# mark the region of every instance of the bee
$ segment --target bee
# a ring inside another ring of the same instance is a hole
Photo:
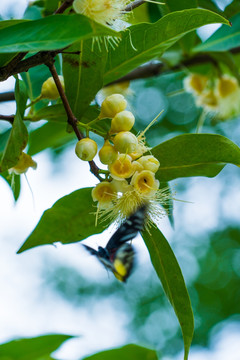
[[[129,217],[122,224],[111,237],[107,244],[105,248],[99,246],[97,251],[87,245],[83,245],[91,254],[96,256],[99,260],[106,268],[111,270],[115,276],[119,281],[126,282],[126,281],[132,272],[134,266],[135,260],[135,251],[132,245],[127,241],[130,241],[137,236],[138,232],[142,231],[144,225],[146,214],[146,210],[147,206],[145,204],[140,207]]]

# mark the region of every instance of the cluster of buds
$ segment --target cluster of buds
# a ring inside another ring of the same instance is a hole
[[[103,101],[99,118],[111,118],[111,127],[106,140],[99,152],[99,158],[102,163],[108,166],[108,170],[106,179],[95,186],[92,191],[92,196],[93,200],[98,202],[98,210],[108,214],[114,219],[119,218],[124,218],[130,215],[143,203],[154,201],[158,198],[160,182],[155,178],[155,174],[159,168],[160,164],[157,158],[151,155],[144,155],[144,153],[150,150],[145,144],[144,131],[137,136],[131,131],[135,121],[134,115],[130,111],[126,110],[127,102],[122,94],[114,94],[109,96]],[[90,143],[91,139],[83,139],[78,142],[77,147],[84,142],[89,145],[89,152],[92,145],[91,156],[97,152],[97,148]],[[82,149],[82,154],[84,153],[85,160],[89,158]],[[76,146],[76,151],[79,157],[83,158],[78,151]]]
[[[189,92],[193,94],[195,101],[196,105],[201,107],[207,112],[209,112],[215,115],[220,119],[223,120],[235,117],[240,114],[240,87],[237,79],[233,77],[226,74],[216,78],[210,78],[207,76],[199,74],[191,74],[184,79],[184,88]]]

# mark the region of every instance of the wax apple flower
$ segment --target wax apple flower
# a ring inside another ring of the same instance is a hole
[[[110,144],[109,140],[106,140],[103,146],[100,150],[99,152],[99,156],[100,160],[103,164],[108,165],[112,163],[117,159],[118,153],[111,143]]]
[[[114,117],[111,122],[111,133],[117,133],[123,131],[130,131],[132,128],[135,122],[135,118],[133,114],[129,111],[125,110],[124,111],[118,112]]]
[[[138,140],[136,136],[132,133],[128,131],[121,131],[123,132],[119,132],[114,138],[113,143],[114,141],[114,146],[116,150],[123,154],[129,154],[135,151],[137,147],[138,143]]]
[[[123,154],[119,154],[116,160],[111,164],[108,167],[110,174],[113,179],[120,180],[128,178],[132,176],[135,170],[132,164],[132,160],[130,156],[128,155]]]
[[[73,4],[73,8],[76,13],[80,13],[101,24],[106,25],[112,25],[116,19],[120,19],[123,16],[125,7],[131,1],[127,0],[74,0]]]
[[[154,192],[159,188],[159,181],[155,179],[155,174],[152,172],[148,170],[144,170],[140,172],[135,172],[131,180],[131,184],[138,193],[145,195],[150,195]]]
[[[116,194],[116,190],[115,185],[110,182],[104,181],[96,185],[96,187],[92,189],[92,195],[93,201],[98,201],[98,206],[103,209],[104,208],[108,208],[111,204],[113,199]]]
[[[84,138],[80,140],[79,140],[76,145],[75,150],[76,155],[82,160],[87,161],[92,161],[95,156],[97,152],[97,145],[95,141],[89,138]]]
[[[118,113],[124,110],[125,110],[126,106],[127,106],[127,102],[122,94],[113,94],[109,96],[102,102],[101,109],[101,111],[99,117],[100,119],[105,118],[112,118]]]
[[[37,163],[31,158],[31,156],[23,152],[22,152],[20,156],[17,164],[13,167],[8,170],[9,174],[13,173],[19,175],[27,172],[27,171],[30,167],[34,169],[38,168],[37,167]]]
[[[209,80],[207,76],[199,74],[191,74],[185,78],[184,81],[184,87],[186,90],[187,91],[192,93],[195,95],[200,95],[206,88]]]
[[[51,100],[55,100],[60,97],[58,90],[54,81],[53,77],[49,77],[43,84],[42,86],[41,93],[41,98],[46,98]],[[64,89],[64,80],[62,76],[60,74],[59,77],[62,86]]]
[[[145,170],[149,170],[153,172],[154,173],[156,173],[159,168],[160,164],[160,162],[152,155],[145,155],[147,156],[143,156],[138,159],[137,162],[141,164]]]

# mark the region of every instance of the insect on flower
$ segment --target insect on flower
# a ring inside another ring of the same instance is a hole
[[[111,270],[117,279],[123,282],[125,282],[130,275],[133,269],[135,260],[135,253],[134,249],[131,244],[127,243],[137,236],[138,232],[142,231],[144,225],[146,213],[147,205],[144,204],[139,208],[128,218],[125,221],[117,230],[112,236],[108,242],[105,248],[98,246],[98,251],[86,245],[83,245],[91,254],[96,256],[99,260],[106,268]]]

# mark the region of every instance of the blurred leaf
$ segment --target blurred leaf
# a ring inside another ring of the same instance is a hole
[[[239,0],[233,0],[224,10],[224,16],[225,14],[226,18],[230,18],[234,16],[235,15],[240,12],[240,4]]]
[[[77,141],[76,135],[73,133],[69,133],[66,131],[67,127],[67,123],[50,122],[29,133],[29,143],[28,154],[32,156],[46,149],[51,148],[56,148],[65,145],[74,139]]]
[[[15,96],[17,107],[16,113],[10,134],[7,143],[3,152],[2,157],[0,163],[0,173],[16,165],[19,159],[20,155],[22,151],[26,146],[28,138],[27,128],[23,122],[23,118],[27,99],[26,88],[23,81],[16,78],[15,92]]]
[[[157,355],[155,351],[144,347],[133,344],[129,344],[124,346],[120,348],[116,348],[111,350],[103,351],[87,357],[83,358],[83,360],[123,360],[121,359],[128,360],[156,360],[158,359]]]
[[[103,78],[107,57],[107,52],[103,42],[100,46],[100,50],[97,43],[93,49],[93,40],[92,39],[85,41],[81,41],[68,48],[67,51],[72,52],[77,52],[80,54],[63,54],[63,69],[65,84],[66,94],[69,100],[73,112],[76,117],[80,119],[90,103],[94,98],[96,94],[103,86]]]
[[[118,36],[118,33],[109,28],[96,23],[84,16],[79,14],[67,15],[51,16],[41,19],[33,21],[29,21],[4,28],[0,30],[0,53],[19,52],[34,52],[44,50],[52,50],[64,48],[81,39],[91,38],[93,36],[107,35]]]
[[[229,18],[229,15],[228,17],[224,11],[224,14],[223,13],[216,4],[216,3],[210,0],[197,0],[198,4],[199,7],[210,10],[211,11],[220,14],[218,15],[225,15],[226,18]]]
[[[1,173],[1,175],[11,188],[14,198],[15,201],[17,201],[19,197],[21,188],[21,179],[20,175],[14,174],[14,173],[10,175],[7,170],[6,172]]]
[[[211,134],[185,134],[173,138],[160,144],[152,149],[151,152],[160,162],[160,167],[157,173],[157,177],[162,181],[167,181],[182,177],[200,176],[213,177],[219,173],[228,162],[238,166],[240,165],[240,148],[230,140],[224,136]]]
[[[73,337],[68,335],[58,334],[49,334],[51,335],[46,335],[33,338],[26,338],[14,340],[0,345],[0,360],[12,360],[10,359],[19,360],[46,360],[51,359],[50,354],[54,351],[65,341]]]
[[[39,222],[33,231],[18,251],[19,254],[24,251],[37,246],[59,242],[66,244],[77,242],[82,240],[94,234],[100,233],[104,230],[104,226],[99,224],[95,227],[95,218],[93,204],[91,193],[92,188],[83,188],[72,193],[60,199],[49,209],[44,212]]]
[[[176,314],[180,324],[183,336],[185,353],[184,360],[187,360],[189,350],[192,340],[194,328],[194,321],[190,299],[188,293],[180,267],[174,254],[170,246],[165,238],[158,228],[153,228],[152,226],[150,235],[146,230],[142,235],[150,254],[152,263],[159,278],[160,279],[165,292]]]
[[[187,10],[170,13],[162,18],[154,24],[150,24],[144,23],[132,26],[122,32],[122,40],[116,49],[110,49],[104,79],[104,83],[107,84],[121,77],[138,66],[158,56],[161,56],[163,52],[179,40],[187,33],[204,25],[214,23],[220,23],[229,24],[228,21],[219,15],[203,9],[187,9]]]
[[[209,38],[204,42],[196,46],[193,50],[194,53],[198,52],[215,51],[227,51],[233,48],[240,46],[240,14],[236,14],[231,20],[232,25],[229,29],[229,27],[221,27]]]

